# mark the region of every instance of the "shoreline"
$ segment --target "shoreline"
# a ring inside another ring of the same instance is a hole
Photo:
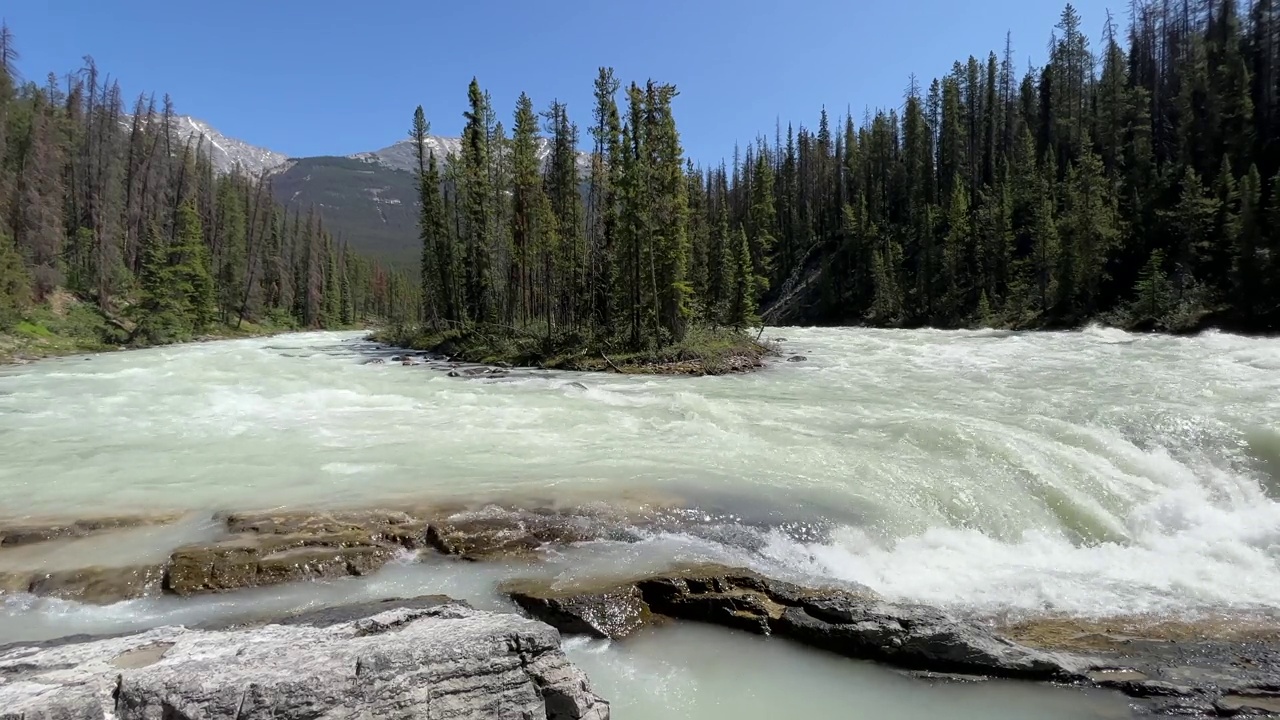
[[[782,638],[821,651],[874,662],[927,678],[1010,678],[1118,691],[1154,714],[1185,713],[1208,715],[1234,708],[1269,708],[1280,701],[1280,651],[1280,621],[1242,612],[1223,612],[1200,619],[1174,615],[1101,619],[1058,615],[1024,616],[1013,622],[886,600],[872,589],[854,583],[813,580],[799,584],[748,568],[670,559],[663,567],[642,569],[601,566],[567,582],[539,570],[548,559],[578,545],[605,540],[627,544],[643,541],[643,529],[690,528],[682,506],[640,502],[633,506],[585,507],[402,504],[389,509],[291,510],[207,513],[219,531],[201,542],[170,537],[165,560],[146,564],[0,570],[0,597],[15,594],[51,597],[91,606],[165,597],[181,605],[216,597],[252,599],[242,591],[359,579],[406,562],[489,579],[498,595],[563,633],[625,642],[635,631],[657,624],[696,622]],[[160,531],[183,521],[175,512],[146,515],[0,523],[0,558],[83,543],[107,546],[122,533]],[[143,631],[163,618],[143,620]]]

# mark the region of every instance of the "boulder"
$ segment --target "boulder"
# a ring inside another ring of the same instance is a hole
[[[787,362],[793,362],[791,363],[801,362],[805,362],[809,359],[803,355],[794,355],[787,358]]]
[[[350,718],[389,720],[406,718],[608,720],[609,704],[594,694],[585,675],[568,661],[553,627],[514,615],[479,611],[457,603],[382,603],[354,616],[332,616],[230,629],[166,627],[120,637],[68,640],[0,648],[0,720],[155,720],[159,718],[212,720]]]

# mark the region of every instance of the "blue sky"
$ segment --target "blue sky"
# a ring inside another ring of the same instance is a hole
[[[482,2],[415,0],[224,0],[202,3],[143,0],[20,0],[0,6],[23,55],[20,67],[29,79],[76,69],[88,54],[131,95],[144,91],[170,92],[180,112],[200,117],[228,135],[291,155],[344,154],[383,147],[405,136],[415,105],[422,104],[436,134],[459,134],[469,79],[477,75],[507,127],[519,92],[528,91],[539,110],[556,97],[568,103],[571,115],[584,129],[590,124],[592,83],[599,65],[612,65],[624,81],[652,78],[679,86],[676,115],[687,155],[699,162],[715,162],[760,133],[772,136],[776,118],[813,127],[823,104],[833,112],[899,105],[911,72],[927,81],[949,69],[955,60],[1003,49],[1006,30],[1012,31],[1018,64],[1041,63],[1062,4],[1032,0],[773,1],[753,0]],[[1090,38],[1099,38],[1108,5],[1123,22],[1128,3],[1115,0],[1079,0],[1076,4]]]

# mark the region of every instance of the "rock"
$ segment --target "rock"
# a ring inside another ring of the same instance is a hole
[[[489,368],[479,367],[471,367],[469,368],[455,368],[448,373],[448,377],[475,377],[487,374],[490,370]]]
[[[366,360],[363,364],[366,365],[385,364],[385,360],[381,358],[374,358]]]
[[[223,630],[166,627],[119,637],[0,647],[0,718],[7,720],[155,720],[159,718],[212,720],[352,718],[387,720],[406,718],[608,720],[609,704],[594,694],[585,675],[566,659],[554,628],[514,615],[478,611],[461,604],[410,603],[383,603],[359,616],[337,621],[292,622]]]
[[[484,560],[499,557],[529,558],[544,544],[565,544],[596,539],[602,536],[603,530],[584,516],[535,511],[492,509],[487,511],[461,513],[431,525],[428,529],[427,539],[431,546],[445,554],[459,556],[467,560]]]
[[[774,342],[788,342],[787,338],[782,337],[778,337],[773,339]]]
[[[747,570],[714,566],[686,569],[620,583],[609,590],[562,591],[528,582],[507,586],[509,594],[527,611],[567,632],[607,634],[614,626],[607,621],[610,613],[627,618],[617,626],[626,635],[646,619],[646,613],[630,603],[640,602],[653,614],[717,624],[761,634],[775,634],[853,658],[876,660],[908,669],[1019,678],[1066,680],[1078,678],[1079,665],[1070,658],[1029,648],[995,635],[976,623],[954,619],[928,607],[886,603],[868,589],[809,589],[767,578]]]
[[[161,513],[152,515],[126,516],[112,516],[82,519],[65,522],[49,522],[45,523],[33,522],[6,526],[0,525],[0,547],[13,547],[57,539],[86,537],[119,529],[169,524],[180,519],[180,514]]]
[[[584,391],[588,390],[587,386],[580,382],[575,381],[568,383],[567,387],[573,388]]]
[[[179,548],[171,554],[164,582],[164,590],[181,596],[313,579],[363,575],[376,571],[399,552],[424,547],[427,534],[427,522],[421,518],[394,511],[363,511],[343,513],[232,514],[226,518],[227,529],[236,535],[228,540]]]
[[[556,590],[548,588],[544,583],[515,581],[503,585],[500,589],[533,616],[545,621],[564,632],[601,638],[622,639],[651,622],[651,613],[638,588],[632,585],[596,590]]]
[[[413,366],[419,364],[416,360],[412,358],[407,357],[400,363],[404,366]]]
[[[1280,693],[1261,691],[1254,691],[1223,695],[1215,704],[1215,708],[1219,714],[1227,716],[1246,715],[1267,715],[1280,714]]]
[[[25,591],[36,595],[62,598],[86,603],[103,605],[142,597],[159,591],[163,583],[164,569],[161,564],[124,567],[96,567],[35,573],[29,579]]]
[[[787,358],[787,362],[805,362],[809,359],[805,356],[801,355],[794,355]]]

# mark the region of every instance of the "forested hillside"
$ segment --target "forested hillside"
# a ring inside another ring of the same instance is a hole
[[[1047,64],[1020,70],[1011,39],[1001,53],[969,58],[929,84],[911,78],[902,107],[833,120],[824,111],[815,129],[787,126],[742,151],[731,166],[692,174],[691,206],[705,208],[700,229],[693,231],[692,281],[706,283],[698,246],[708,247],[709,269],[739,231],[746,234],[771,321],[956,326],[991,324],[1019,327],[1073,325],[1096,319],[1143,328],[1182,330],[1213,324],[1248,330],[1275,330],[1280,319],[1280,18],[1274,0],[1256,0],[1246,8],[1235,0],[1136,0],[1127,31],[1109,18],[1096,43],[1089,40],[1070,4],[1052,33]]]
[[[0,30],[0,331],[40,338],[70,328],[90,335],[83,344],[150,344],[177,341],[263,322],[275,328],[331,327],[393,317],[415,306],[416,285],[348,251],[325,229],[321,215],[312,211],[287,214],[272,200],[266,178],[216,173],[202,142],[179,142],[170,98],[138,97],[127,110],[119,89],[88,59],[79,71],[39,83],[21,78],[13,36],[6,26]],[[75,322],[65,320],[67,312],[78,313]]]

